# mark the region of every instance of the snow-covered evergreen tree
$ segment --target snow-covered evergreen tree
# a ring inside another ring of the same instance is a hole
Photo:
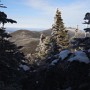
[[[46,57],[50,57],[55,54],[59,52],[59,51],[63,49],[67,49],[69,45],[68,34],[66,30],[65,29],[62,18],[61,17],[61,13],[57,8],[56,14],[54,18],[54,23],[52,27],[52,31],[51,36],[46,37],[42,34],[41,33],[40,40],[39,44],[37,48],[38,54],[38,56],[45,59]]]
[[[42,34],[41,33],[40,40],[39,44],[37,48],[38,53],[37,53],[40,58],[43,59],[48,58],[46,57],[51,56],[51,54],[53,51],[52,38],[50,36],[46,36]]]
[[[90,13],[86,13],[85,18],[84,17],[85,22],[82,24],[87,24],[87,28],[84,29],[84,30],[86,33],[86,38],[87,36],[88,38],[87,33],[89,33],[89,38],[90,36],[90,26],[89,28],[90,22]],[[86,21],[86,20],[87,20],[88,21]]]
[[[68,37],[67,31],[68,33],[67,29],[66,31],[64,26],[63,19],[61,17],[61,13],[57,8],[56,14],[54,18],[54,24],[52,26],[52,31],[51,35],[53,39],[55,44],[56,44],[55,47],[55,51],[60,51],[60,50],[68,48],[69,44]]]
[[[77,50],[86,50],[90,49],[90,27],[89,29],[90,21],[90,13],[86,13],[85,18],[84,17],[85,22],[82,24],[87,24],[87,28],[84,29],[85,33],[85,37],[83,38],[79,38],[75,37],[72,43],[73,44],[73,48]],[[89,35],[87,37],[87,32]],[[86,22],[86,20],[87,20],[87,21]]]
[[[18,48],[14,43],[9,41],[9,39],[11,36],[11,35],[7,33],[4,27],[5,23],[16,23],[16,21],[11,19],[9,19],[7,18],[7,14],[4,14],[6,13],[0,11],[0,90],[16,90],[17,87],[17,90],[21,90],[19,87],[18,83],[21,78],[23,77],[24,73],[25,70],[30,68],[24,65],[26,65],[25,60],[26,60],[23,54],[23,53],[20,52]],[[0,4],[0,7],[6,7],[2,5],[4,4]],[[17,86],[14,86],[15,85]]]

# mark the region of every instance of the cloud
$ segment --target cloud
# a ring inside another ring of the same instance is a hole
[[[55,13],[55,11],[57,7],[50,5],[53,1],[51,3],[50,0],[25,0],[27,6],[31,7],[31,8],[35,9],[44,15],[47,15],[50,16],[48,15],[52,16],[49,14]]]
[[[22,17],[22,18],[18,18],[18,19],[16,18],[16,19],[14,18],[18,23],[17,24],[6,24],[5,27],[11,26],[10,27],[13,27],[13,28],[40,28],[42,29],[45,28],[45,29],[51,28],[52,23],[50,24],[49,20],[50,21],[49,19],[46,18],[44,18],[41,16],[41,18],[37,18],[37,17],[35,17],[33,18],[33,17],[26,17],[26,18],[24,18]],[[47,22],[47,21],[49,21]],[[45,26],[45,25],[47,25]],[[42,18],[43,18],[43,19]],[[17,20],[16,20],[17,19]]]
[[[63,3],[62,5],[61,1],[59,3],[59,0],[51,1],[53,0],[22,0],[24,1],[26,6],[30,8],[31,12],[32,13],[27,13],[31,15],[29,17],[25,17],[23,16],[20,18],[18,18],[18,24],[15,25],[15,24],[11,26],[18,27],[24,27],[39,28],[50,28],[51,26],[54,22],[53,23],[54,19],[55,18],[53,18],[55,14],[56,8],[58,8],[61,10],[63,21],[64,19],[65,26],[70,27],[70,26],[72,27],[76,27],[77,25],[77,24],[81,27],[80,29],[84,28],[83,27],[83,25],[82,24],[85,13],[89,11],[90,9],[89,5],[90,1],[90,0],[75,0],[71,2],[65,3],[65,0],[62,1]],[[38,15],[36,14],[38,11],[39,14]],[[37,12],[35,12],[36,10]]]
[[[62,17],[63,17],[65,22],[67,26],[69,26],[76,27],[74,26],[79,25],[81,30],[82,29],[84,28],[84,25],[81,24],[84,22],[83,19],[85,15],[85,13],[86,13],[90,10],[89,5],[90,1],[89,0],[83,1],[85,0],[80,1],[82,0],[75,2],[69,5],[65,6],[61,8],[62,10]]]
[[[39,9],[43,10],[52,9],[53,7],[49,5],[49,0],[34,0],[36,1],[32,0],[25,0],[27,5],[33,8]]]
[[[48,1],[42,0],[35,0],[37,1],[31,0],[27,0],[27,5],[35,9],[42,11],[42,12],[39,13],[43,13],[41,14],[45,16],[45,18],[49,17],[51,19],[46,21],[45,19],[46,23],[47,24],[47,22],[50,22],[51,25],[51,22],[54,16],[55,11],[57,7],[60,8],[61,12],[62,10],[62,16],[64,20],[66,26],[70,26],[75,27],[78,23],[82,28],[81,23],[83,22],[83,18],[85,14],[88,10],[90,10],[89,6],[90,0],[77,0],[70,3],[63,5],[65,4],[61,5],[60,5],[57,3],[57,5],[52,6],[54,5],[50,4],[49,0]],[[40,20],[41,24],[43,21],[43,17],[37,17],[41,19],[42,18],[41,22]],[[55,1],[57,2],[57,0]],[[49,25],[45,25],[47,26]]]

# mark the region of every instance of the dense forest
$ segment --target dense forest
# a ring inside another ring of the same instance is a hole
[[[90,21],[90,13],[87,12],[85,15],[83,24],[85,24],[88,26],[84,29],[85,33],[85,37],[81,38],[78,38],[77,35],[78,28],[76,28],[75,33],[75,34],[71,39],[68,33],[68,31],[64,25],[63,20],[61,16],[61,10],[60,12],[58,8],[56,11],[56,13],[54,18],[54,22],[52,25],[51,30],[51,34],[47,36],[42,33],[40,36],[39,43],[36,49],[35,53],[26,55],[22,52],[21,53],[21,48],[23,48],[23,44],[22,46],[18,46],[13,42],[10,41],[10,38],[12,38],[11,34],[7,33],[6,31],[5,24],[9,23],[13,24],[18,22],[12,19],[9,19],[6,13],[2,11],[0,11],[0,90],[90,90],[90,37],[86,34],[90,34],[90,27],[89,29]],[[0,8],[8,8],[2,4],[0,4]]]

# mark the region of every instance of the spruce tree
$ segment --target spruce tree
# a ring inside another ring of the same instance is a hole
[[[90,49],[90,26],[89,28],[90,22],[90,13],[86,13],[84,18],[85,22],[82,24],[87,24],[87,28],[84,29],[85,33],[85,37],[83,38],[74,38],[73,42],[72,43],[74,49],[79,50],[86,50]],[[87,21],[86,22],[86,20],[87,20]],[[87,36],[87,34],[88,34],[88,35]]]
[[[39,57],[39,59],[46,59],[53,56],[53,55],[58,53],[59,51],[63,49],[67,49],[69,45],[68,36],[67,31],[65,29],[63,21],[61,17],[61,13],[57,8],[56,14],[54,18],[55,20],[53,21],[55,21],[52,27],[52,31],[51,36],[46,37],[42,34],[41,33],[40,39],[39,46],[38,44],[37,51],[37,57]]]
[[[39,58],[43,59],[47,59],[46,58],[51,56],[53,54],[51,54],[53,51],[52,38],[50,36],[46,36],[42,34],[41,33],[40,40],[39,44],[37,48],[38,53],[37,53]]]
[[[89,33],[90,35],[90,26],[89,28],[90,22],[90,13],[86,13],[84,19],[84,20],[88,20],[86,21],[82,24],[87,24],[87,28],[86,28],[83,30],[87,33],[85,34]],[[88,37],[87,34],[86,37]],[[90,36],[89,35],[89,37],[90,37]]]
[[[61,13],[57,8],[56,14],[54,18],[54,23],[52,27],[52,31],[51,36],[46,37],[42,34],[41,33],[40,39],[39,46],[38,44],[37,51],[37,56],[40,58],[45,59],[52,56],[57,53],[61,50],[63,49],[67,49],[69,45],[68,36],[67,31],[65,29],[63,21],[61,17]]]
[[[64,23],[63,24],[63,19],[61,17],[61,13],[57,8],[56,14],[54,18],[54,24],[52,26],[52,33],[51,33],[55,47],[54,50],[58,52],[59,51],[63,49],[67,49],[69,45],[68,37],[67,30],[65,30]]]
[[[19,87],[18,83],[19,81],[23,76],[23,72],[24,73],[23,71],[22,73],[23,69],[21,69],[20,65],[21,65],[26,62],[24,61],[26,60],[23,54],[23,53],[20,52],[18,48],[14,43],[9,41],[9,38],[12,36],[6,32],[5,27],[4,28],[5,23],[16,23],[16,21],[11,19],[9,19],[7,18],[7,14],[1,11],[0,12],[0,90],[17,90],[14,88],[17,88],[17,85],[16,87],[12,85],[16,85],[16,83]],[[0,4],[0,7],[5,7],[5,8],[7,7],[3,6],[3,4]],[[9,87],[9,84],[11,88],[12,88],[14,89],[10,89]],[[5,88],[8,87],[9,89]],[[16,89],[19,90],[21,89]],[[3,87],[2,85],[3,83]]]

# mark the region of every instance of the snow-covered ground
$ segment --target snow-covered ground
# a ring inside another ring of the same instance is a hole
[[[73,56],[74,57],[72,57],[67,61],[73,62],[71,61],[77,60],[75,61],[83,62],[87,64],[90,63],[90,60],[85,53],[86,52],[80,51],[76,51]]]
[[[24,71],[31,70],[29,69],[31,68],[26,65],[20,64],[19,67],[23,69]]]
[[[68,50],[64,50],[62,51],[58,54],[54,56],[57,56],[55,60],[52,61],[50,65],[56,65],[54,64],[58,63],[59,59],[61,61],[65,60],[69,62],[77,61],[87,63],[85,64],[89,64],[90,63],[90,59],[84,51],[76,51],[72,53],[72,52]],[[88,54],[90,51],[90,50],[88,50]]]

